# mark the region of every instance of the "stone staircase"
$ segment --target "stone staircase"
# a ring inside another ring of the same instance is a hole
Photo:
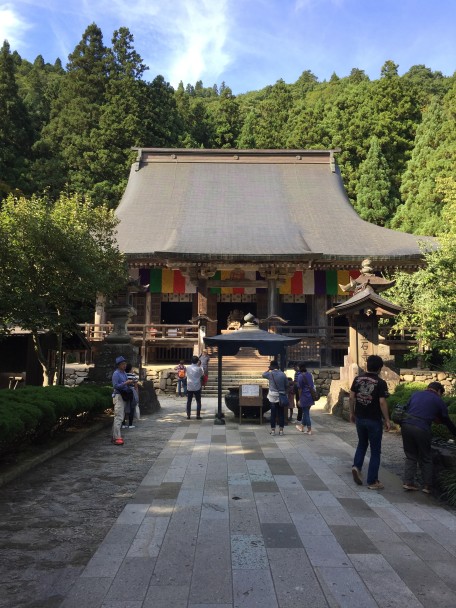
[[[231,387],[239,387],[239,385],[253,383],[268,387],[268,382],[261,377],[263,372],[267,370],[270,362],[270,357],[259,355],[258,351],[250,348],[242,348],[236,356],[224,356],[222,360],[222,395]],[[208,382],[203,392],[203,395],[216,397],[218,388],[218,368],[217,349],[213,348],[209,352],[211,359],[209,367],[209,375]]]

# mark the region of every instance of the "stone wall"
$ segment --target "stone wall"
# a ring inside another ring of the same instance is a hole
[[[445,372],[441,372],[419,369],[414,369],[406,370],[404,369],[400,371],[400,382],[423,382],[427,384],[433,381],[439,381],[445,388],[446,393],[454,392],[456,388],[456,375]]]
[[[82,383],[87,377],[91,366],[83,364],[73,364],[65,366],[64,385],[70,387],[78,385]]]
[[[157,393],[158,394],[169,393],[171,394],[176,393],[177,381],[177,373],[175,372],[173,367],[158,366],[154,367],[143,368],[143,372],[147,380],[152,382]]]
[[[450,373],[419,369],[401,369],[399,374],[401,383],[419,382],[427,384],[433,381],[438,381],[445,387],[446,393],[452,393],[456,392],[456,376]],[[349,419],[349,403],[348,399],[349,393],[349,388],[340,380],[335,379],[332,383],[327,397],[326,410],[347,420]]]
[[[340,379],[340,372],[339,368],[319,368],[313,369],[309,367],[308,370],[312,373],[314,380],[315,385],[321,396],[327,396],[330,391],[332,382]]]

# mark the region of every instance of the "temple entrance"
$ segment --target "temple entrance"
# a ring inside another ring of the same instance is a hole
[[[307,318],[308,312],[307,303],[288,303],[282,302],[280,307],[281,309],[281,317],[288,321],[287,326],[303,326],[308,325]]]
[[[246,302],[222,302],[217,304],[217,334],[220,334],[222,331],[227,329],[227,321],[229,316],[232,311],[237,310],[241,311],[243,317],[249,312],[255,316],[257,309],[256,303]]]
[[[177,325],[184,325],[189,324],[190,320],[192,317],[192,302],[161,302],[161,323]]]

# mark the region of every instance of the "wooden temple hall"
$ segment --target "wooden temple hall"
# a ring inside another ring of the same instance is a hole
[[[320,365],[340,365],[348,345],[347,321],[344,317],[329,318],[326,311],[352,294],[341,289],[360,274],[363,260],[368,259],[373,272],[382,273],[398,268],[413,271],[423,262],[417,237],[367,223],[358,216],[348,199],[335,158],[337,150],[222,150],[141,148],[132,167],[127,187],[118,209],[118,244],[127,257],[130,270],[129,301],[136,311],[128,327],[136,343],[142,347],[143,364],[174,360],[202,350],[202,335],[210,336],[238,328],[245,314],[252,313],[259,321],[262,328],[303,337],[301,342],[288,353],[289,359],[310,361]],[[93,338],[109,331],[109,316],[100,297],[97,306],[95,324],[89,328]]]

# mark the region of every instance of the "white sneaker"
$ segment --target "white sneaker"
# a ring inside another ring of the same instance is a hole
[[[124,429],[127,428],[127,425],[124,425],[124,424],[120,427]]]
[[[135,428],[135,425],[130,425],[128,428],[133,429],[131,428]]]

